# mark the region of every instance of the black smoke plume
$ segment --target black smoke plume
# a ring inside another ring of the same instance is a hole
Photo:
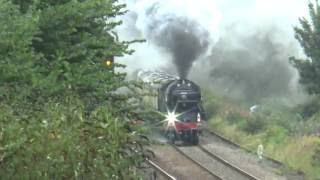
[[[201,29],[199,25],[194,21],[188,19],[182,18],[174,18],[174,17],[163,23],[166,24],[160,29],[155,30],[152,28],[158,28],[160,27],[155,25],[160,23],[156,22],[151,28],[151,39],[159,46],[172,55],[172,60],[177,70],[180,77],[185,78],[187,77],[191,68],[193,64],[201,55],[207,51],[209,43],[208,39],[208,32]]]

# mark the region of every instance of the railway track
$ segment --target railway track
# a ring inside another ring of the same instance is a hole
[[[173,147],[172,151],[176,151],[174,156],[170,157],[177,157],[183,156],[190,161],[177,165],[182,168],[186,166],[197,166],[198,170],[200,168],[215,179],[222,179],[226,180],[233,179],[255,179],[284,179],[284,177],[272,173],[277,172],[275,170],[282,166],[281,162],[271,159],[270,159],[273,163],[272,168],[268,169],[269,161],[267,161],[263,164],[258,163],[253,156],[246,156],[242,157],[233,155],[233,150],[238,153],[240,149],[250,152],[237,144],[211,131],[203,130],[207,134],[211,134],[210,136],[206,135],[202,137],[199,146],[187,146],[183,145],[177,146],[172,144],[167,148]],[[174,174],[177,179],[181,179],[178,174],[175,174],[175,170],[167,169],[170,173]],[[187,171],[188,177],[192,177],[196,174]],[[163,165],[170,167],[171,161],[168,165],[165,161]],[[230,152],[233,156],[232,157],[228,156]],[[213,143],[213,141],[217,141],[217,143]],[[264,159],[269,160],[265,156]],[[221,144],[225,144],[224,146]],[[244,163],[248,163],[247,165]]]
[[[215,159],[216,159],[224,164],[230,168],[238,172],[249,179],[256,180],[260,180],[258,179],[260,178],[256,177],[248,172],[247,172],[244,170],[243,170],[235,165],[229,162],[222,157],[216,154],[211,151],[208,150],[204,147],[200,145],[198,147],[204,152],[210,156],[211,157]]]
[[[192,161],[200,166],[218,179],[229,180],[235,179],[242,180],[258,180],[260,179],[243,170],[227,161],[223,158],[209,151],[200,145],[198,146],[183,146],[185,147],[172,145],[179,152],[187,157]]]
[[[248,149],[243,147],[236,143],[225,137],[220,134],[208,129],[205,129],[206,132],[211,135],[216,137],[222,141],[225,142],[230,145],[236,148],[242,149],[248,152],[252,153],[252,151]],[[267,160],[272,162],[273,163],[279,168],[283,166],[283,163],[270,157],[266,155],[263,155],[263,158]]]
[[[245,170],[227,160],[220,155],[202,145],[196,146],[179,146],[171,144],[169,145],[174,148],[177,152],[185,157],[191,161],[188,162],[196,165],[204,171],[205,171],[209,174],[215,179],[223,180],[236,179],[242,180],[243,179],[258,180],[260,176],[257,177],[246,171],[247,167]],[[233,146],[238,148],[240,147],[230,143],[232,141],[227,141]],[[188,164],[184,164],[181,166],[185,166]]]
[[[177,180],[175,177],[166,171],[154,162],[148,159],[145,161],[154,169],[167,179],[170,180]]]
[[[206,171],[214,177],[219,180],[223,180],[223,178],[219,176],[214,172],[208,168],[202,163],[200,161],[196,160],[193,158],[187,153],[181,149],[182,148],[175,145],[170,145],[175,149],[179,152],[179,153],[183,155],[191,161],[198,165],[201,168]]]
[[[270,179],[271,176],[274,179],[295,179],[300,180],[305,179],[305,174],[301,171],[297,170],[293,170],[283,173],[279,173],[278,169],[284,168],[288,168],[282,162],[272,158],[264,153],[263,157],[263,160],[258,163],[263,167],[260,172],[257,168],[255,168],[254,162],[250,164],[247,165],[249,166],[242,166],[241,163],[239,164],[239,159],[234,162],[240,166],[238,167],[240,167],[246,170],[249,170],[249,172],[253,172],[256,176],[257,177],[264,179]],[[218,133],[213,131],[206,128],[202,130],[207,134],[203,137],[204,147],[205,147],[212,152],[216,152],[216,150],[218,150],[217,153],[224,156],[227,154],[222,152],[224,151],[219,150],[215,148],[213,147],[215,146],[217,147],[221,143],[228,145],[232,149],[234,149],[234,151],[242,150],[250,154],[255,155],[255,152],[242,146],[238,144]],[[213,141],[218,141],[217,145],[212,146],[208,145],[212,143],[212,139],[216,139]],[[232,150],[230,151],[226,151],[232,154]],[[232,161],[234,159],[226,157]],[[206,145],[204,144],[209,143]]]
[[[222,179],[200,163],[191,158],[177,149],[175,145],[163,146],[154,146],[150,148],[154,152],[155,156],[152,160],[157,163],[161,165],[162,165],[163,169],[170,174],[175,178],[181,180],[179,179],[191,180],[195,179],[208,180],[222,180]]]

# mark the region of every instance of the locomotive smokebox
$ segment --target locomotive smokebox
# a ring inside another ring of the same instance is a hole
[[[178,104],[186,104],[184,103],[193,104],[197,104],[201,103],[201,91],[200,87],[193,82],[189,80],[184,78],[181,78],[176,80],[168,82],[168,83],[163,85],[159,90],[159,92],[158,107],[159,111],[166,112],[169,108],[169,110],[173,110]]]

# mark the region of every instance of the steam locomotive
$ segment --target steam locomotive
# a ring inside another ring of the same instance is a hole
[[[142,81],[146,86],[144,89],[152,94],[156,94],[156,96],[146,97],[144,100],[147,106],[152,106],[156,108],[161,114],[166,115],[165,125],[165,129],[164,133],[170,141],[174,143],[175,141],[179,140],[193,144],[198,144],[199,140],[199,136],[198,136],[201,131],[201,123],[205,118],[205,114],[202,105],[201,91],[200,87],[193,82],[189,80],[170,75],[164,72],[160,71],[141,70],[137,74],[138,80]]]
[[[158,111],[169,114],[167,118],[168,123],[167,130],[164,132],[169,140],[174,143],[176,140],[180,140],[193,144],[198,144],[201,121],[205,119],[204,111],[202,106],[201,95],[201,91],[200,87],[193,82],[189,80],[185,79],[177,79],[168,82],[162,85],[158,90]]]

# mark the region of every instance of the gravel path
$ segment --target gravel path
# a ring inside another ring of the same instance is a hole
[[[166,145],[161,145],[157,146],[152,146],[151,149],[155,154],[155,158],[152,160],[158,164],[165,170],[175,177],[180,180],[215,180],[215,178],[206,171],[201,168],[193,162],[178,152],[173,147]]]

